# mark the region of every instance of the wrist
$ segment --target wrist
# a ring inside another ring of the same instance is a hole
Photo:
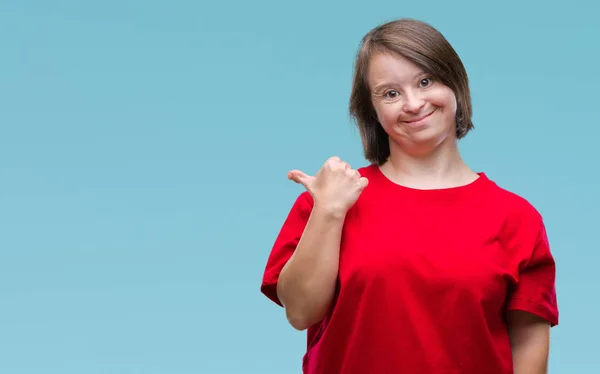
[[[320,204],[316,202],[315,203],[313,210],[316,214],[330,220],[344,220],[347,213],[347,209],[330,205],[324,204]]]

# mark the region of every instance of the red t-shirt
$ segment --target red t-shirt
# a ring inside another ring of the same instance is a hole
[[[337,291],[331,312],[321,321],[307,330],[307,350],[303,360],[303,372],[307,374],[383,374],[387,373],[500,374],[512,373],[512,355],[504,316],[507,310],[523,310],[543,317],[553,326],[559,323],[555,289],[555,264],[550,251],[542,217],[526,200],[498,186],[482,172],[474,182],[460,187],[432,190],[421,190],[404,187],[392,182],[374,164],[358,170],[370,182],[346,217],[342,235]],[[297,198],[276,240],[266,266],[261,291],[280,306],[276,290],[279,273],[296,248],[312,209],[312,197],[306,191]]]

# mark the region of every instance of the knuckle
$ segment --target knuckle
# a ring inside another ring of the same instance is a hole
[[[327,159],[325,163],[326,166],[331,167],[335,166],[338,161],[338,160],[335,159],[335,157],[330,157],[332,158]]]
[[[326,166],[330,169],[335,170],[343,170],[347,168],[347,164],[343,161],[341,161],[338,157],[337,159],[333,158],[331,158],[326,162]]]

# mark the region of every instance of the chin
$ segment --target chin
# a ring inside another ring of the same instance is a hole
[[[446,132],[439,132],[432,128],[428,128],[417,132],[406,133],[401,136],[392,136],[390,140],[396,143],[400,149],[412,154],[418,154],[420,155],[430,153],[443,144],[448,143],[447,140],[452,137]]]

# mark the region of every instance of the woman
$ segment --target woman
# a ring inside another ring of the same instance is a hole
[[[358,125],[369,165],[356,170],[335,156],[327,160],[314,177],[294,169],[287,177],[307,188],[295,202],[277,238],[267,263],[261,289],[270,299],[284,307],[289,323],[298,330],[308,329],[307,351],[303,361],[303,372],[313,374],[453,373],[470,374],[546,373],[549,347],[549,328],[559,323],[555,291],[555,267],[541,215],[524,199],[499,187],[483,173],[473,172],[461,158],[456,142],[473,128],[468,80],[463,64],[449,43],[437,30],[422,22],[403,19],[379,26],[365,36],[357,56],[350,109]]]

